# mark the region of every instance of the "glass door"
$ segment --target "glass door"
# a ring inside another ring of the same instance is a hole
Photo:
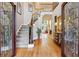
[[[64,33],[65,31],[64,35],[65,33],[64,38],[64,54],[67,56],[71,56],[69,57],[74,56],[78,56],[78,22],[79,18],[78,20],[79,16],[78,17],[79,10],[79,6],[78,8],[79,4],[79,3],[75,2],[68,2],[64,7]]]
[[[7,2],[0,2],[0,56],[12,56],[13,54],[13,36],[14,38],[13,33],[13,24],[14,26],[13,21],[14,19],[13,18],[14,14],[13,16],[13,7],[11,3]]]

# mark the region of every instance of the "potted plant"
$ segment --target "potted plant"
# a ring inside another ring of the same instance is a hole
[[[37,31],[38,39],[40,39],[41,29],[39,28],[37,28]]]

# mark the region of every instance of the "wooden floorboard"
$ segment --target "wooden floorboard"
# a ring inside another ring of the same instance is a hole
[[[17,48],[16,51],[16,56],[19,57],[60,57],[61,55],[61,48],[57,45],[54,43],[53,38],[52,40],[50,35],[48,35],[48,39],[46,44],[45,42],[45,45],[42,45],[42,40],[40,39],[35,40],[34,43],[35,47],[33,48]]]

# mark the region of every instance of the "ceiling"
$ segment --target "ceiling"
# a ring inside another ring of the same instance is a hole
[[[47,11],[52,11],[57,7],[59,3],[57,2],[30,2],[29,5],[30,3],[33,9],[34,10]]]

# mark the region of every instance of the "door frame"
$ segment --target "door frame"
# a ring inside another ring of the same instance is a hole
[[[64,33],[65,35],[64,28],[64,7],[67,3],[68,2],[64,2],[61,7],[61,11],[62,21],[61,19],[62,23],[62,34],[61,47],[61,56],[65,57],[64,50]]]
[[[13,41],[12,46],[12,51],[13,49],[12,53],[13,51],[12,57],[16,55],[16,5],[12,2],[10,2],[12,6],[13,12],[12,10],[13,16],[13,29],[12,32],[13,34],[12,43]]]

